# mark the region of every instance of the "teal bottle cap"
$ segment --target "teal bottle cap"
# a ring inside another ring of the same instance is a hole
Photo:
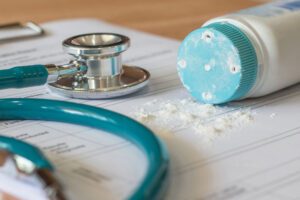
[[[255,83],[258,69],[258,64],[256,52],[249,38],[237,27],[231,24],[223,22],[217,22],[191,32],[183,41],[179,48],[177,63],[177,67],[180,78],[183,84],[195,99],[201,102],[211,104],[220,104],[239,99],[244,97],[251,89]]]

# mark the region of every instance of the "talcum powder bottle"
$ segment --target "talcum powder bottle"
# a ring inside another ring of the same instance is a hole
[[[219,104],[250,97],[257,97],[265,95],[300,82],[300,0],[288,0],[286,1],[279,1],[244,10],[213,19],[208,21],[200,28],[190,33],[184,40],[179,48],[177,66],[178,71],[181,81],[194,98],[203,103],[215,104]]]

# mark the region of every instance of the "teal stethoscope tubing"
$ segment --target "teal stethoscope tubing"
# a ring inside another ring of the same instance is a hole
[[[86,126],[106,131],[126,139],[130,141],[136,145],[144,152],[148,159],[148,170],[144,178],[141,183],[128,199],[131,200],[149,200],[160,199],[166,183],[168,175],[169,158],[167,150],[157,137],[153,133],[152,131],[139,123],[123,115],[104,109],[86,105],[68,102],[42,99],[17,99],[0,99],[0,120],[40,120],[62,122]],[[14,153],[21,155],[34,162],[39,167],[52,169],[51,165],[47,160],[42,157],[38,149],[32,147],[26,150],[26,144],[20,141],[4,137],[0,138],[0,147],[4,147]]]

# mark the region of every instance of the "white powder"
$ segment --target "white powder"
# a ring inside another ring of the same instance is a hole
[[[270,113],[270,118],[273,119],[276,117],[276,113],[272,113],[271,115]]]
[[[156,131],[165,132],[172,132],[185,128],[189,128],[202,140],[206,142],[210,142],[223,135],[230,130],[237,128],[252,121],[253,119],[253,115],[250,109],[244,109],[223,107],[206,104],[201,104],[191,99],[185,99],[181,100],[163,101],[158,100],[154,100],[146,103],[140,107],[136,108],[136,111],[132,114],[134,118]]]

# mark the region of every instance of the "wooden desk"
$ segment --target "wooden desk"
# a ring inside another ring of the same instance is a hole
[[[225,13],[259,4],[259,2],[254,0],[1,0],[0,3],[0,23],[16,21],[26,21],[45,22],[51,20],[80,17],[92,17],[97,18],[132,28],[165,36],[179,39],[183,39],[190,31],[198,27],[207,20],[213,17],[221,15]]]

